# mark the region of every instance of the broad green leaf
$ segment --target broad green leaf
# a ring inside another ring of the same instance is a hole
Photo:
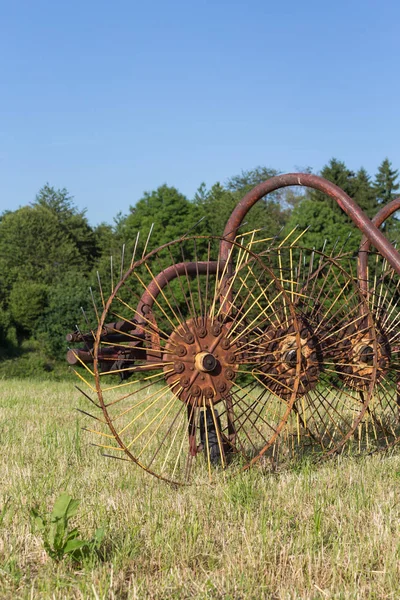
[[[68,519],[75,515],[79,504],[79,500],[73,500],[69,494],[64,492],[59,495],[55,502],[52,513],[52,518],[55,519],[60,518],[64,518]]]
[[[68,541],[64,547],[64,554],[71,553],[86,546],[88,546],[88,542],[84,540],[73,539]]]
[[[68,520],[76,515],[78,507],[80,503],[80,501],[76,499],[71,499],[70,503],[69,503],[65,517]]]
[[[55,526],[54,547],[57,548],[63,548],[64,544],[64,539],[66,531],[66,524],[64,519],[59,519],[55,522]]]

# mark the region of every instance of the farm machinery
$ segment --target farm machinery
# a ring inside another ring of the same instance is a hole
[[[400,198],[385,206],[371,221],[351,198],[335,185],[315,175],[295,173],[272,177],[246,194],[233,211],[221,237],[187,235],[149,251],[147,241],[141,253],[137,253],[137,241],[128,262],[123,251],[117,278],[111,269],[109,292],[99,276],[97,291],[92,290],[93,322],[87,317],[87,330],[68,333],[68,360],[80,381],[79,389],[93,408],[82,411],[90,420],[86,427],[105,456],[133,462],[158,478],[178,485],[213,479],[227,467],[245,470],[255,463],[274,469],[278,461],[305,451],[320,459],[343,451],[372,452],[390,448],[400,438],[399,313],[397,302],[399,291],[400,255],[379,229],[386,219],[400,207]],[[270,193],[290,185],[317,189],[336,201],[364,235],[357,257],[338,244],[328,251],[302,247],[302,232],[295,229],[281,239],[265,237],[265,229],[243,232],[242,223],[252,206]]]

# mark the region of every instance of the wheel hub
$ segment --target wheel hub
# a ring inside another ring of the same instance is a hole
[[[203,351],[198,353],[195,357],[195,365],[198,371],[205,372],[211,372],[215,370],[218,364],[217,358],[213,354]]]
[[[364,391],[368,389],[373,374],[375,361],[376,363],[376,381],[380,381],[386,373],[390,363],[390,346],[384,335],[378,334],[377,341],[376,358],[369,325],[365,319],[356,324],[351,324],[342,332],[343,340],[337,347],[343,354],[342,365],[338,369],[341,378],[348,387]]]
[[[295,382],[298,357],[298,343],[295,329],[293,324],[283,327],[279,325],[269,328],[265,333],[263,342],[260,346],[264,352],[263,363],[259,370],[263,373],[261,378],[272,392],[282,398],[289,398],[293,392]],[[301,360],[299,384],[296,397],[300,397],[315,387],[322,367],[322,351],[318,340],[307,320],[298,318],[298,323],[300,334],[300,352]]]
[[[227,395],[232,387],[238,370],[237,347],[229,338],[229,323],[219,323],[218,321],[200,317],[196,320],[191,319],[172,332],[165,346],[164,362],[168,363],[164,367],[165,378],[167,382],[175,392],[180,389],[179,397],[183,402],[201,406],[215,404]]]

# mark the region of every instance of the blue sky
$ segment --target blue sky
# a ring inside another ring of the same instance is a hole
[[[260,164],[287,172],[311,165],[316,172],[334,155],[355,169],[362,165],[372,174],[386,155],[400,168],[399,123],[399,97],[400,93],[398,26],[400,19],[400,4],[396,1],[341,0],[331,1],[186,1],[64,2],[0,0],[0,210],[17,208],[34,200],[35,194],[44,183],[67,188],[80,208],[86,208],[90,223],[111,222],[118,211],[126,212],[144,193],[165,182],[175,186],[191,198],[202,180],[209,185]]]

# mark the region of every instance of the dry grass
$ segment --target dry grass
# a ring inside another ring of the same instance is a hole
[[[343,458],[316,467],[304,462],[278,474],[268,474],[256,469],[233,478],[226,474],[215,485],[174,489],[152,478],[134,466],[120,461],[106,461],[88,442],[81,430],[83,418],[72,410],[83,403],[71,383],[41,383],[26,381],[2,381],[0,385],[0,511],[8,502],[0,528],[0,598],[108,598],[245,599],[399,598],[400,510],[398,495],[400,480],[400,455],[378,456],[361,459]],[[67,560],[55,564],[44,552],[41,538],[31,531],[29,509],[36,504],[47,513],[62,489],[82,501],[76,523],[88,538],[97,526],[105,525],[105,560],[90,567],[77,567]]]

